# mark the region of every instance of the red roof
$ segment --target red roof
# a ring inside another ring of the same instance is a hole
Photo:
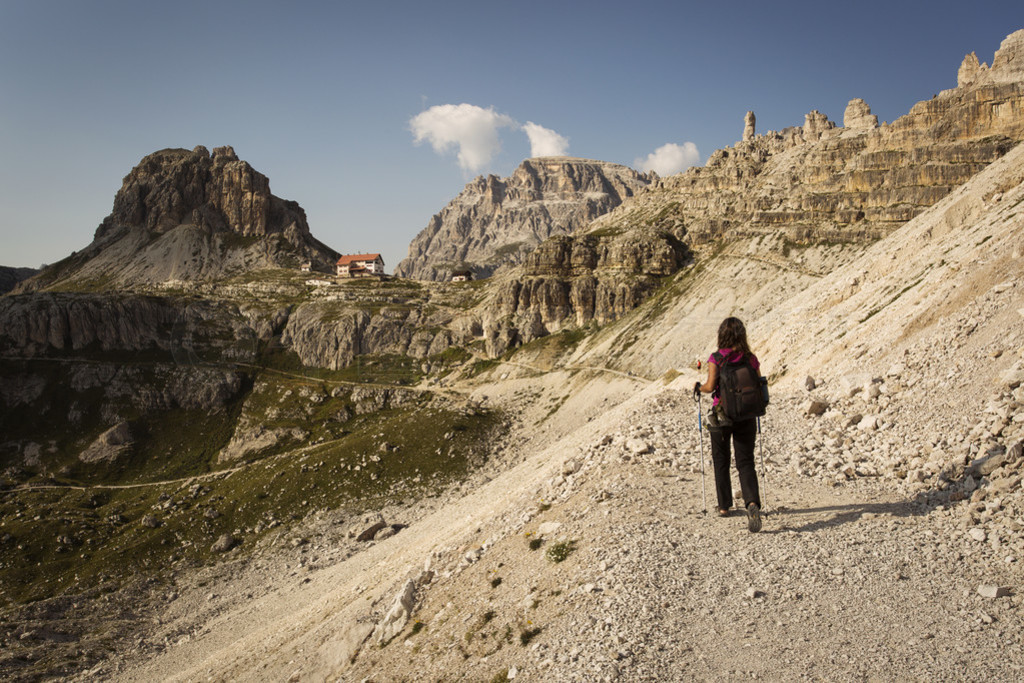
[[[373,253],[367,254],[344,255],[338,260],[337,265],[347,265],[357,261],[373,261],[381,258],[380,253]]]

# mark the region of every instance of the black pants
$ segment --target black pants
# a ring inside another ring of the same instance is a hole
[[[757,432],[757,419],[750,419],[727,426],[715,426],[713,419],[709,429],[718,503],[719,509],[730,509],[733,504],[732,484],[730,474],[730,442],[735,448],[735,459],[745,506],[753,502],[761,507],[754,452]]]

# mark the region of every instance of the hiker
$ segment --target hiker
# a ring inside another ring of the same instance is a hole
[[[748,528],[752,533],[761,530],[761,502],[754,455],[757,426],[757,417],[733,421],[726,416],[721,403],[719,380],[724,365],[748,363],[759,380],[759,361],[749,348],[745,327],[737,317],[727,317],[721,324],[718,331],[718,350],[707,360],[708,374],[706,383],[697,382],[694,387],[694,394],[699,400],[699,393],[712,393],[713,407],[707,423],[710,437],[719,516],[727,517],[733,504],[732,485],[730,474],[730,441],[735,449],[735,459],[748,520]]]

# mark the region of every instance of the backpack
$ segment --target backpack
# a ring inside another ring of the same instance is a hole
[[[726,418],[733,422],[751,419],[765,415],[768,402],[767,380],[759,376],[758,372],[751,364],[749,355],[745,354],[738,362],[732,363],[716,351],[713,356],[718,368],[718,391],[721,408]]]

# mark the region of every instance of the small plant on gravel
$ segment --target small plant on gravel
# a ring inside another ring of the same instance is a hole
[[[551,508],[551,504],[542,500],[538,505],[538,512],[545,512]]]
[[[495,578],[491,580],[490,584],[492,588],[496,588],[501,585],[502,581],[502,577],[495,577]]]
[[[508,669],[504,669],[495,674],[495,676],[491,679],[491,683],[503,683],[509,680],[508,677]]]
[[[540,538],[534,538],[529,540],[529,549],[532,551],[539,549],[543,543],[543,540]]]
[[[417,620],[413,625],[411,633],[415,635],[422,631],[425,625],[422,621]]]
[[[561,562],[568,558],[570,554],[576,550],[576,542],[573,540],[553,544],[547,551],[546,555],[549,560],[556,564]]]
[[[521,645],[525,646],[529,644],[542,630],[538,627],[521,630],[519,638]]]
[[[496,615],[495,611],[486,611],[483,616],[483,622],[486,624],[493,620]]]

